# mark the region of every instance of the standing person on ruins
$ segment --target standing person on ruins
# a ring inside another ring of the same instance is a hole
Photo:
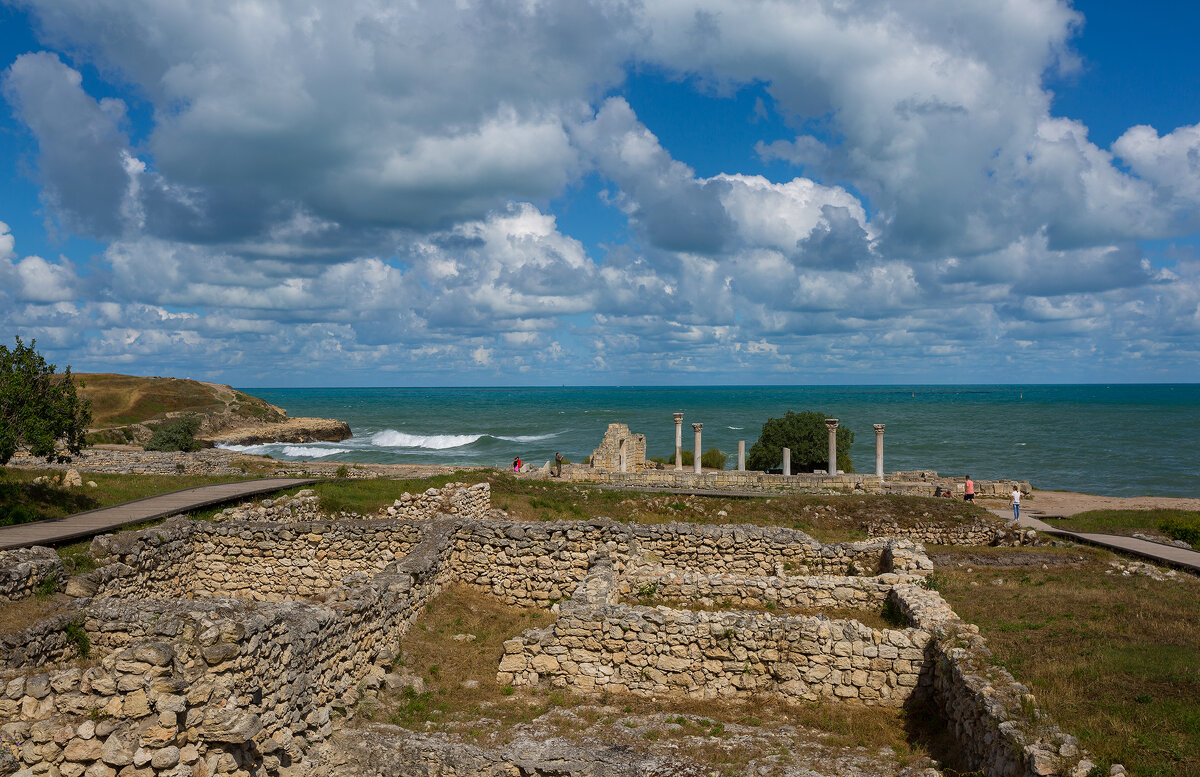
[[[561,478],[562,465],[563,459],[561,452],[556,452],[555,457],[556,477]]]
[[[972,502],[973,504],[975,493],[974,484],[970,477],[969,473],[965,479],[965,484],[964,501]]]
[[[1014,484],[1010,497],[1010,502],[1012,506],[1014,515],[1013,520],[1014,523],[1019,520],[1021,493],[1020,489],[1017,484]]]

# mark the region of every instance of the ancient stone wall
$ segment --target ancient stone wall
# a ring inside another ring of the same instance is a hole
[[[42,547],[33,547],[0,551],[0,601],[10,601],[26,598],[32,595],[49,580],[53,580],[55,584],[65,579],[66,575],[60,557],[53,549]]]
[[[574,598],[562,604],[557,621],[544,629],[531,630],[505,643],[505,655],[499,667],[498,682],[515,685],[535,685],[542,681],[581,692],[612,691],[647,695],[676,694],[699,698],[767,694],[795,700],[854,699],[867,704],[899,706],[915,692],[924,664],[923,650],[931,634],[914,628],[872,629],[857,621],[814,616],[761,613],[696,611],[620,604],[616,572],[609,560],[601,558]],[[841,588],[854,588],[853,578],[847,578]]]
[[[888,574],[866,577],[828,576],[737,576],[724,573],[666,572],[656,567],[642,567],[629,570],[617,583],[622,599],[646,598],[686,609],[698,606],[734,610],[750,608],[881,610],[894,586],[900,581],[913,579],[910,575]]]
[[[905,480],[890,476],[882,483],[872,474],[848,474],[832,476],[825,474],[796,474],[788,476],[763,472],[727,470],[697,473],[670,469],[649,469],[626,472],[572,467],[563,470],[563,478],[576,482],[596,483],[634,489],[643,488],[668,488],[692,490],[730,490],[764,492],[792,491],[806,493],[844,492],[879,494],[904,494],[934,497],[939,490],[956,490],[961,496],[962,482],[951,479],[923,480]],[[981,496],[1008,496],[1015,482],[1026,495],[1032,490],[1028,482],[1004,481],[976,481],[976,492]]]
[[[929,571],[933,564],[912,542],[880,539],[854,543],[822,544],[800,531],[771,527],[739,526],[706,526],[678,523],[655,525],[628,524],[605,521],[543,523],[519,523],[495,520],[481,520],[462,524],[454,536],[451,562],[460,580],[488,591],[508,604],[540,605],[570,596],[598,555],[610,555],[619,569],[649,563],[668,569],[701,569],[740,575],[876,573],[894,571]]]
[[[305,602],[260,603],[199,600],[188,602],[108,597],[90,600],[72,615],[91,638],[91,648],[102,657],[98,666],[64,669],[38,675],[13,677],[5,683],[0,709],[6,735],[22,742],[20,758],[29,767],[52,765],[62,774],[115,774],[116,768],[133,765],[143,775],[277,773],[332,731],[331,710],[354,703],[360,686],[383,673],[379,667],[397,654],[399,636],[441,585],[449,527],[433,526],[422,544],[364,584],[328,591],[325,604]],[[5,672],[36,665],[64,651],[45,649],[38,655],[3,655]],[[33,630],[50,634],[56,631],[43,624]],[[15,641],[28,644],[29,633]],[[188,771],[174,771],[182,762]]]
[[[426,519],[441,514],[475,519],[488,517],[491,508],[490,499],[490,484],[486,482],[469,485],[459,482],[452,482],[440,489],[431,488],[420,494],[403,493],[392,505],[380,511],[381,517],[413,520]]]
[[[227,596],[265,601],[316,597],[342,584],[345,576],[357,574],[373,575],[391,562],[407,554],[420,539],[422,530],[410,523],[369,521],[313,522],[299,524],[211,523],[172,519],[151,530],[101,536],[92,542],[93,554],[113,562],[85,578],[96,584],[88,594],[103,597],[137,595],[149,598],[183,598]],[[73,584],[82,587],[85,580]]]
[[[995,544],[1006,535],[1003,527],[994,522],[981,521],[953,526],[944,524],[903,526],[887,521],[870,522],[866,529],[870,536],[902,537],[925,544],[967,546],[986,546]]]
[[[258,503],[248,502],[224,509],[213,517],[215,521],[245,522],[250,521],[273,522],[294,522],[324,520],[328,518],[320,509],[319,500],[312,489],[302,489],[293,495],[283,495],[262,500]]]

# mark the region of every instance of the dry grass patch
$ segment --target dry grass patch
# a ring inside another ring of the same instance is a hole
[[[1184,573],[1162,583],[1140,575],[1122,575],[1109,565],[1112,554],[1092,549],[1071,549],[1070,553],[1084,561],[1056,565],[1045,562],[1046,549],[1005,549],[1004,555],[1033,553],[1043,557],[1038,563],[1022,567],[958,566],[952,558],[955,549],[938,549],[937,587],[962,618],[979,626],[995,656],[1021,682],[1030,685],[1042,704],[1064,729],[1078,736],[1083,746],[1104,761],[1125,763],[1137,777],[1199,777],[1200,767],[1200,580]],[[957,549],[964,557],[978,558],[980,548]]]
[[[733,756],[721,742],[737,727],[774,732],[790,726],[821,746],[844,748],[889,748],[902,760],[920,758],[926,750],[918,741],[923,737],[904,711],[830,703],[792,705],[768,698],[722,700],[660,699],[624,694],[578,696],[563,688],[517,689],[499,686],[495,678],[505,641],[528,628],[551,626],[556,615],[544,610],[506,606],[487,595],[463,586],[450,586],[428,606],[405,635],[395,670],[422,678],[425,689],[381,694],[379,701],[360,704],[359,718],[387,722],[415,731],[442,731],[479,744],[511,741],[514,731],[537,721],[557,736],[594,739],[599,732],[625,729],[648,747],[659,741],[688,740],[679,752],[704,760],[706,749],[711,749],[709,764],[744,763],[750,751]]]
[[[955,500],[901,495],[853,495],[783,494],[751,498],[681,495],[592,488],[576,484],[523,480],[495,471],[487,476],[492,488],[492,504],[519,520],[581,520],[602,517],[645,524],[679,522],[706,524],[749,524],[799,529],[824,542],[860,540],[867,537],[869,523],[890,521],[900,526],[943,524],[956,526],[981,521],[998,523],[1002,521],[981,507]]]
[[[37,596],[21,600],[3,602],[0,606],[0,636],[21,632],[40,621],[60,613],[72,599],[62,594],[55,594],[47,596]]]

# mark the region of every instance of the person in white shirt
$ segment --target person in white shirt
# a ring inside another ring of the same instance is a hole
[[[1021,494],[1021,492],[1018,486],[1014,485],[1010,500],[1013,510],[1013,522],[1019,521]]]

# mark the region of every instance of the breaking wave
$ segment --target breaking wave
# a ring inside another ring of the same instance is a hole
[[[421,448],[435,450],[441,450],[466,446],[480,440],[485,435],[479,434],[451,435],[415,435],[389,429],[374,434],[371,438],[372,444],[382,447],[403,448]]]

